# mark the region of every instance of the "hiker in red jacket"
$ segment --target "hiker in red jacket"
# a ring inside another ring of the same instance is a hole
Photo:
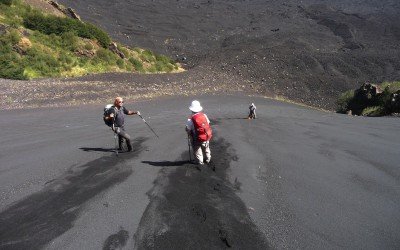
[[[198,100],[193,100],[189,108],[192,112],[192,114],[189,118],[186,125],[186,130],[191,139],[192,144],[195,158],[197,164],[203,165],[205,163],[210,163],[211,157],[211,153],[209,145],[210,140],[212,136],[212,131],[210,126],[210,122],[206,114],[201,112],[203,109]]]

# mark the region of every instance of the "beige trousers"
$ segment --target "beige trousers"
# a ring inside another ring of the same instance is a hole
[[[197,163],[202,164],[204,164],[204,160],[207,163],[209,163],[211,159],[211,153],[209,145],[209,141],[205,141],[207,142],[195,142],[193,145],[194,156],[195,156]],[[205,159],[204,157],[205,154]]]

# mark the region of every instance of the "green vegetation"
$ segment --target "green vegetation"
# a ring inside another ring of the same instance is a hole
[[[77,76],[92,73],[110,72],[114,71],[123,72],[158,73],[180,71],[180,66],[167,57],[155,54],[151,51],[138,48],[132,49],[117,43],[119,54],[115,53],[108,48],[112,41],[108,34],[94,25],[74,19],[46,14],[25,4],[20,0],[0,0],[0,77],[14,79],[28,79],[44,77]]]
[[[13,2],[13,0],[0,0],[0,4],[2,4],[10,6]]]
[[[374,116],[381,116],[400,112],[399,107],[399,99],[395,99],[394,96],[398,96],[400,92],[400,82],[385,82],[378,85],[363,85],[360,89],[347,91],[340,95],[337,101],[337,113],[345,113],[351,110],[353,115]]]
[[[400,90],[400,81],[396,81],[398,82],[384,82],[380,85],[381,89],[385,89],[388,88],[388,91],[392,93],[397,91]]]
[[[354,90],[348,90],[340,95],[337,101],[337,112],[342,113],[347,113],[345,112],[349,109],[349,105],[350,101],[354,98]]]
[[[137,71],[143,72],[143,63],[139,60],[133,57],[132,57],[128,59],[130,60],[129,61],[134,67]]]
[[[59,17],[50,15],[46,16],[38,11],[32,11],[24,16],[23,23],[24,27],[32,30],[36,30],[44,34],[51,35],[56,35],[60,36],[66,33],[72,33],[81,38],[96,39],[103,48],[107,48],[111,41],[111,38],[105,32],[91,24],[85,23],[75,19]]]
[[[361,115],[364,116],[380,116],[384,115],[384,111],[383,107],[379,106],[370,106],[372,107],[367,107],[363,109]]]

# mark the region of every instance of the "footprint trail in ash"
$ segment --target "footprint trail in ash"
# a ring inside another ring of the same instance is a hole
[[[236,194],[237,185],[231,184],[228,179],[227,172],[229,168],[230,161],[237,159],[227,143],[222,139],[217,139],[211,144],[212,158],[211,166],[205,166],[199,169],[188,163],[184,164],[182,160],[177,161],[176,168],[172,168],[173,164],[168,162],[154,183],[154,187],[148,193],[150,202],[142,218],[138,229],[135,235],[135,249],[195,249],[200,246],[204,249],[230,248],[243,249],[269,249],[269,244],[262,233],[253,223],[248,213],[245,205]],[[152,165],[162,166],[162,162],[143,162]],[[187,159],[187,152],[181,156]],[[214,165],[216,170],[212,171]]]

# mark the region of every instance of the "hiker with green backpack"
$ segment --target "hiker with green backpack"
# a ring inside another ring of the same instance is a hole
[[[107,105],[104,111],[104,121],[107,125],[111,127],[114,132],[118,135],[118,140],[119,150],[122,150],[123,139],[126,139],[127,147],[128,151],[132,151],[131,137],[125,130],[124,126],[125,120],[125,115],[134,115],[136,114],[140,116],[140,111],[133,111],[129,110],[123,106],[123,97],[116,97],[113,105]]]

